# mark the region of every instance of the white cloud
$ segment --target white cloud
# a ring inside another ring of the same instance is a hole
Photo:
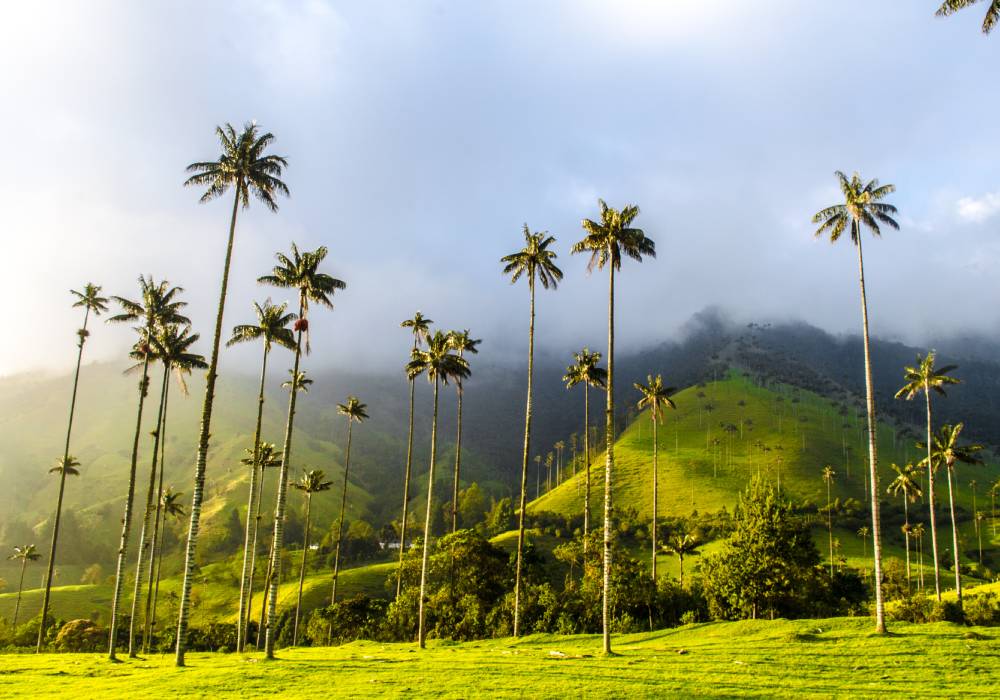
[[[969,196],[958,199],[956,206],[958,217],[966,222],[981,223],[1000,213],[1000,192],[993,192],[977,197]]]

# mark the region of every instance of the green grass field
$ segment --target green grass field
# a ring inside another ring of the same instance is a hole
[[[849,697],[996,697],[1000,682],[1000,631],[994,628],[970,628],[944,623],[922,625],[892,624],[890,637],[874,636],[869,619],[838,618],[823,620],[710,623],[614,638],[615,656],[601,657],[599,636],[533,635],[517,642],[507,639],[462,643],[431,641],[423,652],[413,644],[352,643],[340,647],[282,650],[277,661],[266,662],[258,655],[189,654],[187,669],[175,669],[170,655],[112,664],[99,654],[0,655],[0,696],[101,698],[230,696],[302,698],[337,697],[662,697],[666,696]]]

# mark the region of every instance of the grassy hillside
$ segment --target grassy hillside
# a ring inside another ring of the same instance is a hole
[[[357,642],[334,648],[304,648],[280,651],[278,662],[264,662],[259,655],[189,653],[187,669],[176,669],[169,654],[112,665],[100,654],[0,655],[0,695],[26,697],[132,697],[168,694],[172,697],[245,696],[280,695],[299,698],[340,697],[398,697],[406,695],[445,697],[662,697],[666,696],[845,697],[994,697],[1000,681],[1000,670],[994,660],[1000,652],[1000,641],[994,628],[970,628],[944,623],[921,625],[894,623],[891,636],[874,636],[868,619],[839,618],[801,621],[753,621],[701,624],[650,633],[614,637],[615,656],[601,657],[598,635],[564,637],[549,635],[460,643],[430,640],[428,650],[418,650],[415,645]]]

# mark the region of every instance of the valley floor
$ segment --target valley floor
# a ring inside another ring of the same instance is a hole
[[[306,648],[280,651],[280,659],[269,663],[256,655],[191,653],[187,669],[174,669],[171,655],[111,663],[99,654],[0,655],[0,697],[196,697],[227,696],[284,698],[373,697],[580,697],[749,696],[875,697],[880,696],[996,698],[1000,693],[1000,630],[939,623],[923,625],[893,623],[890,637],[875,636],[869,619],[839,618],[818,620],[710,623],[614,638],[615,657],[600,656],[600,636],[533,635],[518,642],[508,639],[461,643],[431,641],[423,652],[413,644],[353,643],[334,648]]]

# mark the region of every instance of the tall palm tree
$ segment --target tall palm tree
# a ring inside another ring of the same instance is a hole
[[[263,410],[265,398],[264,392],[269,354],[273,345],[291,350],[295,349],[295,337],[288,325],[298,318],[294,313],[286,313],[287,304],[274,305],[269,298],[262,305],[253,302],[257,323],[234,326],[231,339],[227,342],[227,347],[246,342],[261,341],[263,345],[263,354],[257,402],[257,410],[250,464],[250,482],[244,543],[244,550],[237,623],[237,651],[242,651],[246,641],[248,582],[252,571],[249,567],[255,551],[255,542],[258,520],[250,517],[260,497],[258,492],[259,458]]]
[[[911,400],[921,392],[925,395],[926,415],[926,434],[927,460],[930,459],[933,441],[931,395],[932,390],[945,397],[945,386],[957,384],[961,381],[947,374],[956,369],[955,364],[935,369],[936,353],[930,350],[924,357],[918,355],[916,364],[904,368],[904,385],[896,392],[895,397]],[[928,505],[930,517],[933,562],[936,594],[939,602],[941,598],[940,571],[937,543],[936,505],[935,494],[934,469],[928,468]]]
[[[960,557],[958,534],[953,487],[954,468],[957,463],[974,464],[983,464],[982,460],[976,454],[984,449],[980,444],[960,445],[958,440],[965,425],[961,422],[953,425],[949,424],[942,425],[933,439],[933,447],[928,456],[920,463],[927,465],[929,472],[943,464],[946,468],[948,481],[950,514],[952,527],[954,566],[957,598],[960,608],[962,604]]]
[[[263,442],[259,444],[256,462],[260,472],[260,480],[254,515],[254,523],[251,544],[251,554],[247,584],[246,617],[244,624],[244,645],[246,644],[253,599],[253,587],[258,546],[258,536],[264,489],[264,478],[269,468],[281,467],[280,455],[274,443]],[[262,605],[261,616],[258,631],[257,647],[262,639],[260,635],[264,625],[264,617],[266,606]],[[241,460],[244,465],[251,466],[254,461],[253,450],[247,449],[248,456]],[[267,557],[268,567],[266,572],[265,581],[270,578],[270,550]]]
[[[560,484],[562,480],[562,459],[565,448],[565,443],[562,439],[553,444],[556,451],[556,485]]]
[[[297,646],[303,586],[309,548],[309,542],[311,519],[311,499],[313,494],[331,489],[332,482],[324,481],[325,475],[324,470],[310,470],[305,472],[298,482],[292,484],[293,488],[303,492],[306,500],[305,513],[304,519],[305,523],[301,563],[293,632],[293,646]]]
[[[79,470],[80,464],[74,456],[68,454],[57,461],[56,465],[49,470],[50,473],[58,473],[60,477],[60,486],[54,525],[52,544],[52,551],[54,551],[58,540],[59,517],[61,512],[62,498],[65,482],[67,476],[79,476]],[[48,569],[46,573],[42,612],[38,637],[36,647],[36,653],[40,653],[44,637],[44,631],[47,627],[45,619],[48,611],[48,597],[53,575],[53,555],[50,550]]]
[[[700,542],[696,537],[689,534],[676,535],[668,540],[664,547],[666,551],[677,556],[679,565],[679,585],[683,588],[684,578],[684,572],[683,565],[685,556],[695,556],[699,554]]]
[[[21,566],[18,589],[12,623],[11,622],[12,629],[16,629],[17,622],[23,587],[23,581],[26,567],[29,561],[35,561],[40,558],[40,554],[38,553],[34,544],[19,546],[14,546],[13,553],[6,558],[15,561],[20,560]]]
[[[833,578],[834,572],[833,547],[832,522],[831,488],[834,480],[835,472],[830,465],[826,465],[822,471],[822,475],[823,479],[826,484],[827,496],[827,512],[829,545],[830,567],[830,577]]]
[[[858,529],[857,534],[862,538],[863,544],[863,560],[865,564],[864,577],[867,582],[868,569],[867,540],[870,533],[868,526],[863,526]]]
[[[875,237],[881,236],[880,223],[895,229],[900,227],[892,217],[897,213],[896,207],[881,200],[896,190],[893,185],[880,185],[877,178],[865,183],[856,172],[850,180],[841,172],[836,173],[845,201],[822,210],[813,217],[812,222],[820,225],[816,232],[817,237],[828,234],[831,243],[835,243],[848,228],[857,251],[864,346],[869,466],[874,572],[876,599],[876,633],[886,632],[882,572],[882,558],[878,479],[877,428],[871,363],[869,323],[862,250],[862,230],[867,227]]]
[[[460,477],[462,436],[462,424],[463,382],[461,378],[456,378],[455,382],[457,398],[457,412],[456,449],[451,509],[452,533],[457,532],[457,514]],[[457,351],[460,357],[464,357],[465,352],[478,353],[477,347],[481,343],[481,339],[473,339],[470,335],[470,331],[466,329],[462,331],[451,331],[450,336],[453,349]]]
[[[200,338],[197,334],[191,335],[189,329],[176,326],[170,326],[154,338],[154,349],[157,357],[164,364],[164,380],[171,370],[183,395],[189,395],[185,376],[189,376],[194,369],[204,369],[208,367],[203,356],[189,351],[191,346]],[[154,445],[158,442],[160,455],[157,493],[155,501],[152,536],[149,541],[150,555],[148,559],[147,594],[143,643],[144,651],[148,652],[153,614],[151,610],[153,594],[153,569],[156,551],[160,534],[160,519],[162,507],[164,472],[165,468],[166,434],[170,384],[167,380],[162,387],[161,406]],[[151,505],[147,502],[147,513],[144,517],[143,534]],[[133,625],[137,616],[132,614]],[[145,542],[144,534],[140,541]]]
[[[306,380],[299,370],[303,348],[308,355],[310,350],[308,314],[311,302],[332,309],[333,305],[331,299],[335,292],[347,288],[344,282],[320,271],[319,267],[327,255],[327,248],[322,246],[313,251],[302,251],[292,242],[290,257],[280,253],[275,254],[279,264],[273,268],[272,274],[260,277],[257,282],[283,288],[297,290],[299,305],[297,319],[293,327],[296,337],[293,367],[290,371],[292,379],[289,384],[290,392],[276,501],[271,559],[272,578],[266,583],[268,587],[265,646],[267,659],[274,658],[274,649],[278,582],[277,578],[283,546],[285,507],[297,392],[305,389],[312,380]]]
[[[431,529],[434,477],[437,443],[438,401],[440,384],[463,379],[470,375],[468,361],[454,353],[450,335],[437,331],[427,339],[427,350],[418,349],[413,351],[411,360],[407,367],[408,375],[413,379],[425,373],[434,387],[430,460],[428,476],[428,490],[423,542],[420,590],[418,639],[420,648],[424,648],[426,639],[425,622],[426,583]]]
[[[922,591],[924,587],[923,543],[923,538],[925,533],[925,529],[922,523],[917,523],[911,527],[911,534],[916,543],[919,561],[919,567],[918,588]]]
[[[336,602],[337,588],[344,521],[345,516],[352,438],[352,429],[355,422],[360,423],[368,418],[366,404],[361,403],[356,396],[349,396],[345,404],[337,404],[337,412],[347,418],[348,430],[341,504],[338,525],[331,596],[331,606]]]
[[[149,630],[147,634],[147,653],[148,651],[148,644],[155,632],[158,593],[162,570],[163,546],[163,536],[166,526],[167,517],[172,517],[179,521],[187,514],[181,502],[182,492],[177,492],[168,486],[161,494],[159,500],[159,511],[161,515],[162,524],[158,532],[159,538],[154,553],[156,561],[155,574],[155,583],[150,600],[150,611],[147,615]]]
[[[73,304],[74,308],[83,307],[85,311],[83,326],[76,332],[78,352],[71,398],[68,423],[62,463],[66,464],[69,460],[70,440],[74,417],[83,348],[89,333],[87,329],[89,315],[93,312],[96,317],[108,310],[107,304],[108,299],[100,296],[102,287],[87,282],[82,291],[69,290],[76,300]],[[60,479],[51,543],[45,579],[39,631],[36,648],[36,652],[40,652],[46,629],[46,623],[54,568],[65,483],[65,473]]]
[[[568,366],[563,380],[568,390],[579,384],[584,384],[584,457],[586,466],[585,481],[583,544],[584,555],[587,551],[590,530],[591,512],[591,475],[589,401],[589,391],[591,387],[602,389],[606,387],[607,371],[599,365],[601,357],[601,352],[592,352],[585,346],[579,353],[573,353],[574,364]]]
[[[982,30],[983,34],[989,34],[1000,19],[1000,0],[987,0],[989,4],[983,21]],[[949,16],[957,12],[962,9],[969,7],[979,2],[981,0],[945,0],[936,12],[936,16]]]
[[[141,371],[136,423],[131,454],[128,488],[118,553],[109,629],[109,659],[116,659],[117,626],[119,609],[124,581],[124,571],[130,534],[136,481],[136,471],[144,401],[148,392],[150,361],[154,359],[153,350],[154,338],[158,331],[170,325],[190,325],[189,319],[181,314],[181,309],[187,304],[175,298],[184,290],[178,287],[170,287],[166,280],[156,283],[150,278],[139,277],[141,301],[133,301],[117,296],[110,297],[122,307],[122,312],[107,319],[112,323],[139,323],[135,329],[139,335],[137,346]]]
[[[605,442],[606,446],[604,510],[602,621],[603,633],[603,650],[605,654],[611,654],[610,629],[611,516],[612,510],[612,473],[614,465],[615,420],[614,415],[614,290],[615,272],[620,269],[623,254],[641,263],[644,256],[655,257],[655,244],[642,230],[631,227],[640,212],[636,205],[627,205],[620,210],[609,207],[601,198],[600,203],[600,222],[584,219],[581,225],[588,235],[572,247],[571,253],[590,253],[587,270],[609,268],[608,317],[608,333]]]
[[[500,262],[504,264],[503,274],[510,275],[512,284],[517,282],[522,276],[528,281],[530,302],[529,315],[528,363],[527,392],[519,506],[519,517],[515,583],[515,598],[513,632],[515,639],[519,634],[522,563],[524,540],[524,526],[526,511],[527,476],[531,437],[533,386],[533,369],[535,310],[535,287],[536,281],[546,289],[556,289],[564,274],[555,263],[557,255],[550,247],[556,239],[545,232],[532,233],[525,223],[522,230],[526,246],[520,250],[503,257]]]
[[[396,597],[400,594],[401,588],[404,557],[406,549],[406,537],[408,521],[408,505],[410,497],[409,492],[411,475],[414,423],[414,407],[415,389],[414,378],[409,376],[409,422],[407,444],[407,451],[403,487],[403,495],[402,514],[400,528],[400,541],[396,588]],[[432,320],[423,316],[421,312],[417,311],[412,319],[407,319],[400,323],[400,327],[410,329],[413,336],[413,345],[411,351],[416,350],[427,338]]]
[[[907,464],[901,468],[895,462],[891,466],[897,477],[890,483],[887,489],[888,493],[895,496],[902,496],[904,507],[904,526],[908,531],[910,527],[908,516],[908,503],[914,502],[923,495],[919,483],[921,470],[912,464]],[[909,537],[906,537],[906,562],[907,582],[909,587],[911,575]]]
[[[200,199],[201,204],[222,197],[231,187],[234,195],[217,309],[198,440],[190,521],[185,552],[184,576],[179,604],[176,649],[176,665],[183,667],[190,606],[190,593],[193,580],[208,451],[224,314],[238,210],[249,207],[251,196],[259,200],[273,213],[278,210],[277,195],[289,195],[288,188],[280,178],[287,163],[283,157],[264,153],[274,140],[273,133],[260,133],[256,122],[249,122],[239,134],[231,124],[215,127],[221,149],[218,160],[192,163],[187,167],[190,177],[184,182],[185,186],[207,187]]]
[[[652,546],[651,565],[653,581],[656,582],[656,557],[658,552],[656,538],[658,523],[657,519],[658,491],[658,424],[662,421],[663,411],[667,408],[676,410],[676,405],[670,396],[676,391],[676,387],[667,387],[663,385],[662,374],[647,375],[647,383],[643,384],[639,382],[634,383],[634,388],[640,392],[641,397],[637,405],[639,410],[649,409],[652,424],[653,456],[653,468],[652,519],[651,534]]]

